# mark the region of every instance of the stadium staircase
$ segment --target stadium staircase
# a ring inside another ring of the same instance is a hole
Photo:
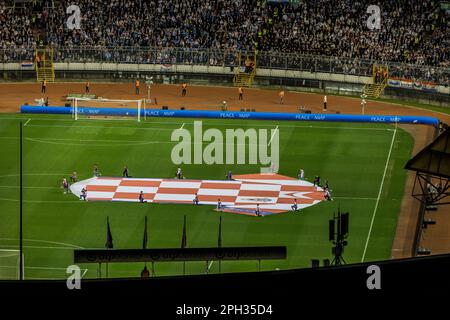
[[[384,90],[387,86],[388,78],[389,78],[389,74],[387,71],[387,75],[382,77],[380,82],[376,80],[376,70],[379,70],[379,68],[384,69],[388,71],[388,67],[384,66],[374,65],[373,68],[373,76],[371,80],[371,82],[365,84],[363,92],[366,97],[376,99],[380,97],[384,91]]]
[[[35,54],[35,65],[37,81],[41,83],[44,79],[50,82],[55,82],[55,75],[53,59],[53,48],[37,48]]]
[[[250,54],[245,55],[245,60],[243,61],[251,60],[253,63],[253,67],[251,72],[244,72],[246,71],[241,69],[243,55],[239,54],[238,58],[238,66],[236,69],[233,81],[234,86],[241,87],[250,87],[253,83],[254,78],[256,74],[256,52],[252,55],[254,56],[248,55]]]

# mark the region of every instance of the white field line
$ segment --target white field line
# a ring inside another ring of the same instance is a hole
[[[25,266],[24,269],[33,270],[62,270],[66,271],[67,270],[66,268],[48,267],[41,267]],[[66,279],[65,277],[59,278],[37,277],[26,277],[27,280],[62,280]],[[88,270],[87,268],[83,269],[83,268],[79,270],[82,270],[83,272],[80,278],[84,278]],[[17,266],[1,266],[0,264],[0,268],[17,268]]]
[[[28,125],[27,124],[31,121],[31,118],[29,118],[24,125],[24,127]]]
[[[23,246],[23,248],[32,249],[41,249],[50,250],[48,249],[55,250],[73,250],[76,248],[70,247],[64,247],[46,246]],[[2,248],[18,248],[13,251],[15,251],[20,247],[16,245],[1,245]],[[0,251],[1,253],[1,249]]]
[[[48,138],[25,138],[25,140],[33,142],[49,144],[57,145],[72,146],[102,147],[116,147],[138,145],[171,144],[177,144],[180,142],[178,140],[174,141],[144,141],[120,140],[121,143],[114,143],[119,140],[106,140],[72,139]],[[250,146],[254,145],[259,146],[259,143],[243,143],[227,142],[222,145],[241,146]],[[86,142],[115,142],[110,144],[83,143]],[[211,142],[205,141],[201,141],[200,143],[192,142],[192,145],[202,144],[208,144]],[[19,138],[13,137],[0,137],[0,139],[17,139]],[[74,143],[67,143],[69,142],[76,142]],[[173,130],[179,130],[178,128]]]
[[[124,129],[147,130],[159,130],[172,131],[177,129],[157,127],[159,128],[151,127],[153,128],[145,127],[139,127],[119,126],[121,127],[113,126],[75,126],[53,125],[40,125],[32,124],[27,127],[34,127],[57,128],[67,128],[71,129],[76,128],[97,128],[102,129],[106,128],[119,129]],[[286,128],[300,128],[323,129],[329,129],[358,130],[383,131],[393,131],[389,128],[374,128],[352,127],[346,127],[334,126],[336,127],[328,126],[319,126],[307,125],[301,126],[279,125],[279,127]],[[269,124],[265,125],[245,124],[238,123],[240,124],[211,123],[207,123],[210,127],[219,126],[232,126],[237,128],[240,127],[273,127]]]
[[[180,128],[179,127],[180,130],[184,128],[185,124],[184,122]]]
[[[176,129],[157,127],[159,128],[153,127],[140,127],[120,126],[94,126],[90,125],[86,126],[80,126],[78,125],[74,126],[54,125],[41,125],[34,124],[27,126],[29,127],[33,127],[54,128],[65,128],[69,129],[82,128],[87,128],[106,129],[104,128],[113,129],[132,129],[137,130],[162,131],[172,131]]]
[[[69,247],[79,249],[84,249],[86,248],[77,245],[68,243],[53,241],[47,240],[29,239],[26,238],[22,241],[33,242],[46,243],[50,244],[54,244],[65,247]],[[17,241],[20,239],[16,238],[0,238],[0,241]]]
[[[371,234],[374,222],[378,207],[381,196],[382,191],[386,175],[389,164],[392,151],[394,144],[396,134],[397,130],[397,126],[396,125],[392,138],[384,170],[377,198],[372,216],[370,225],[363,253],[361,260],[363,263],[366,255],[367,249]]]
[[[284,128],[301,128],[324,129],[332,129],[355,130],[362,130],[385,131],[389,131],[393,130],[388,128],[362,127],[354,127],[332,126],[324,126],[302,125],[279,125],[279,127]],[[209,120],[207,124],[211,126],[223,126],[246,127],[272,127],[272,124],[257,124],[235,123],[231,121],[236,120],[240,119],[232,119],[229,123],[210,121]],[[52,125],[46,126],[33,124],[28,126],[37,127],[39,126],[44,127],[51,127],[74,128],[83,127],[100,128],[104,128],[104,126],[84,126],[80,125],[76,126],[62,126]],[[32,118],[32,120],[37,121],[49,121],[70,122],[75,121],[71,119],[45,118]],[[163,128],[133,127],[126,126],[116,127],[108,127],[109,128],[128,128],[142,130],[173,130],[171,129]],[[145,123],[151,124],[165,124],[163,125],[172,124],[177,124],[180,122],[168,121],[149,121]],[[23,118],[15,117],[0,117],[0,121],[3,120],[23,120]],[[97,120],[86,120],[85,121],[94,122]],[[104,122],[108,120],[98,120]],[[83,120],[79,120],[80,124]],[[187,124],[194,124],[189,122]],[[303,121],[298,121],[299,123]]]
[[[85,203],[85,201],[75,200],[66,200],[68,201],[60,200],[23,200],[24,203],[62,203],[66,204],[73,203]],[[18,202],[21,200],[17,199],[5,198],[0,198],[0,201],[7,201],[14,202]]]
[[[107,144],[109,143],[103,144],[99,144],[83,143],[90,140],[77,139],[65,140],[68,141],[74,141],[80,143],[68,143],[52,141],[53,139],[43,139],[25,138],[25,140],[33,142],[43,143],[57,145],[88,146],[113,147],[117,147],[143,145],[157,144],[168,143],[175,143],[171,141],[164,142],[158,141],[132,141],[126,142],[128,141],[123,141],[123,143],[115,143]],[[96,140],[92,140],[89,142],[94,142]],[[62,141],[64,140],[59,140]]]
[[[28,266],[23,267],[26,269],[44,270],[66,270],[66,268],[58,267],[42,267]],[[0,268],[17,268],[17,266],[1,266],[0,264]],[[85,270],[87,271],[89,269],[82,269],[80,270]]]
[[[270,146],[273,139],[278,130],[279,126],[277,125],[274,131],[273,132],[273,133],[270,140],[268,144],[268,146]]]
[[[72,173],[27,173],[22,175],[27,176],[60,176],[69,175]],[[0,175],[0,178],[13,177],[17,177],[20,175],[18,174],[10,174],[8,175]]]
[[[377,200],[377,198],[363,197],[334,197],[333,195],[333,199],[337,199],[350,200],[373,200],[373,201]]]
[[[24,189],[61,189],[61,187],[54,187],[36,186],[23,186]],[[20,188],[20,186],[2,185],[0,185],[0,188]]]
[[[210,262],[207,269],[208,272],[208,274],[214,261],[210,261]]]

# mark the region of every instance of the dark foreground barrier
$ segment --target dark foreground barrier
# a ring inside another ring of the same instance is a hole
[[[308,121],[331,122],[381,123],[418,124],[437,126],[440,124],[438,119],[433,117],[413,116],[379,115],[359,115],[337,114],[307,114],[285,113],[261,112],[239,112],[217,111],[187,110],[171,110],[147,109],[141,111],[141,117],[194,118],[229,119],[273,120]],[[106,108],[78,107],[77,110],[78,115],[89,116],[126,116],[137,117],[137,109],[125,108]],[[21,105],[21,113],[48,114],[73,114],[74,110],[72,107],[53,106],[48,107]]]

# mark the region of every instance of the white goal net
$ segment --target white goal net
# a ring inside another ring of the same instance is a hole
[[[0,249],[0,280],[15,280],[20,278],[20,250],[14,250]]]
[[[72,102],[72,117],[74,120],[85,119],[124,119],[141,121],[142,114],[145,114],[145,101],[141,100],[122,100],[98,98],[94,99],[73,97]]]

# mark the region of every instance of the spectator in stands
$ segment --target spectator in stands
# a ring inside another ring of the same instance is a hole
[[[55,61],[73,60],[87,62],[100,60],[129,63],[154,63],[163,64],[186,63],[190,64],[201,63],[234,67],[237,50],[252,52],[256,49],[260,52],[272,52],[272,57],[267,62],[271,67],[286,68],[290,60],[293,68],[304,68],[313,72],[334,69],[347,74],[371,74],[371,61],[408,63],[415,67],[410,70],[403,65],[393,69],[392,74],[411,79],[420,79],[449,85],[450,41],[450,23],[449,14],[439,8],[435,0],[414,1],[402,0],[383,2],[380,30],[370,30],[365,26],[368,15],[362,14],[372,2],[368,0],[331,2],[327,0],[304,0],[296,4],[245,0],[163,1],[154,2],[125,0],[118,1],[102,0],[92,1],[78,0],[82,15],[82,30],[67,30],[65,9],[73,2],[66,0],[55,1],[55,8],[45,8],[40,12],[31,9],[17,10],[6,7],[5,3],[0,3],[0,61],[33,61],[36,44],[36,33],[42,33],[44,41],[40,41],[39,45],[46,43],[55,47],[66,47],[64,51],[55,50]],[[311,59],[302,58],[300,64],[279,53],[310,54]],[[339,61],[316,59],[315,55],[339,57]],[[247,73],[252,71],[254,60],[243,66]],[[210,52],[207,56],[194,50],[206,47]],[[427,66],[418,70],[417,65],[443,67],[437,70]],[[134,50],[140,47],[151,47],[155,50]],[[74,49],[79,46],[90,49],[84,50]],[[224,50],[229,50],[230,54],[223,54]],[[174,48],[180,48],[175,54]],[[258,59],[265,59],[260,54]]]

